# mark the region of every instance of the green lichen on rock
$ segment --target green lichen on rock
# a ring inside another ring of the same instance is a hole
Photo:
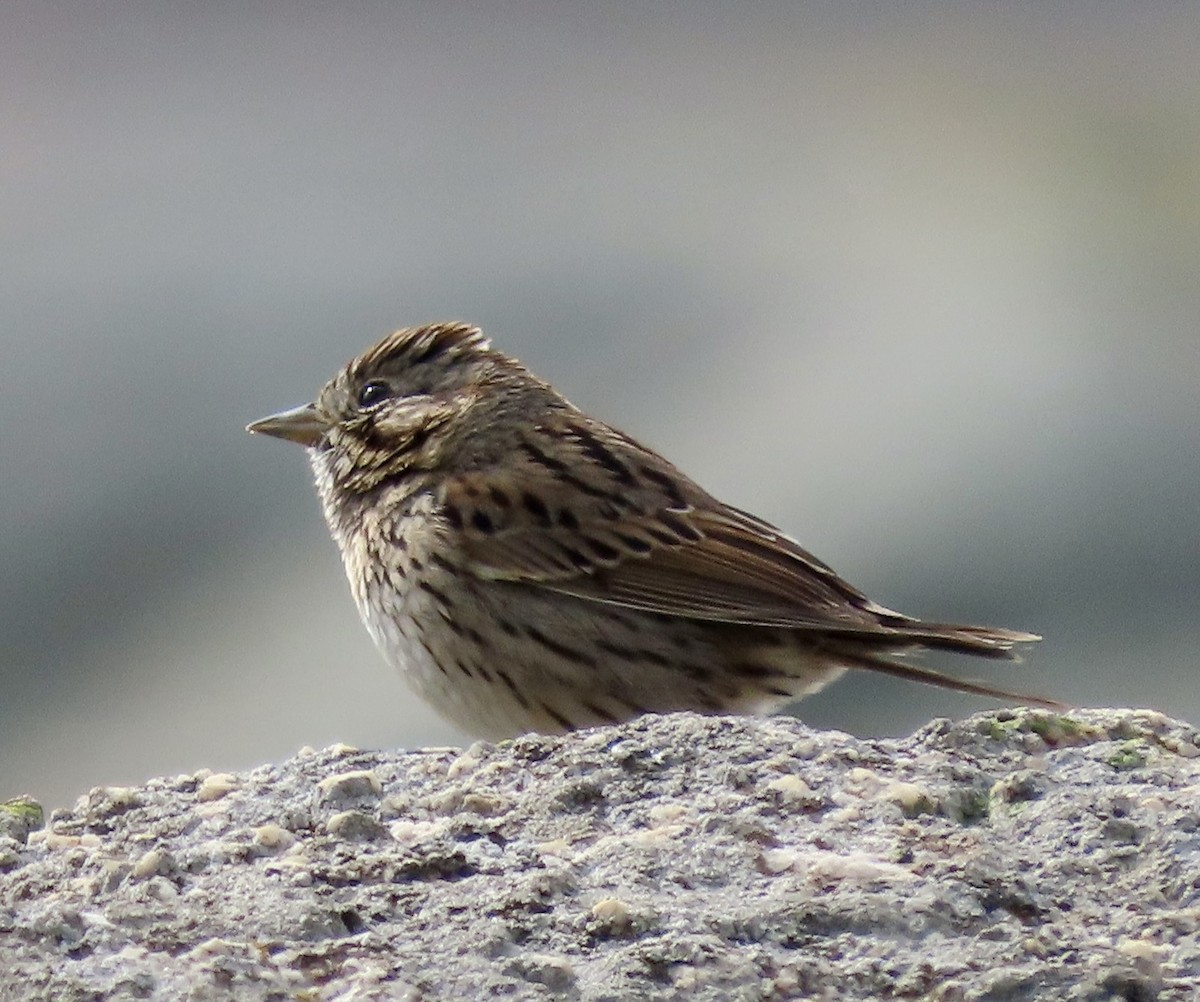
[[[988,715],[978,722],[979,732],[999,741],[1011,741],[1015,735],[1033,734],[1052,747],[1075,746],[1105,739],[1108,735],[1103,728],[1075,716],[1038,709],[1022,708]]]
[[[946,816],[964,825],[976,824],[987,818],[991,809],[991,800],[988,792],[974,787],[966,787],[947,797],[943,806]]]
[[[1145,742],[1140,740],[1126,740],[1105,759],[1106,763],[1116,770],[1129,770],[1143,767],[1150,757],[1149,748]]]
[[[1028,718],[1028,729],[1048,744],[1056,747],[1066,745],[1074,746],[1102,739],[1105,735],[1102,729],[1093,725],[1064,714],[1055,714],[1042,711],[1032,711]]]
[[[42,828],[44,821],[44,810],[39,803],[28,797],[20,797],[0,802],[0,836],[7,836],[21,843],[25,842],[30,832]]]

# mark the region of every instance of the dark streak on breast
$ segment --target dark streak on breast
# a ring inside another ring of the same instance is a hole
[[[726,667],[729,673],[744,677],[760,679],[772,677],[788,677],[786,673],[779,671],[758,663],[745,661],[731,663]]]
[[[417,583],[419,588],[434,598],[447,610],[453,609],[454,605],[447,595],[427,580],[422,578]]]
[[[651,712],[648,708],[634,702],[615,693],[610,693],[609,698],[627,708],[633,716],[643,715]]]
[[[501,681],[509,690],[518,704],[525,709],[530,709],[531,705],[528,699],[515,684],[506,670],[497,669],[497,675]]]
[[[598,647],[615,656],[624,660],[633,662],[642,661],[664,668],[676,667],[676,663],[670,658],[662,653],[651,649],[632,647],[601,639],[596,641]]]
[[[543,712],[565,730],[571,730],[575,729],[575,725],[571,720],[555,709],[543,701],[539,701],[538,705]]]
[[[610,711],[591,701],[581,701],[580,706],[601,720],[611,724],[615,724],[620,722],[620,718],[615,715]]]
[[[596,661],[586,653],[559,642],[549,637],[536,627],[526,627],[525,632],[528,637],[548,650],[562,658],[587,667],[596,668]]]
[[[435,550],[429,554],[430,562],[435,566],[448,573],[458,575],[459,569],[454,563]]]

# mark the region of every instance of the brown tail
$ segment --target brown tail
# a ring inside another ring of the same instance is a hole
[[[895,627],[897,634],[905,640],[913,641],[927,648],[996,659],[1014,660],[1020,657],[1014,649],[1016,645],[1036,642],[1042,639],[1038,634],[996,628],[930,623],[919,621],[900,621]]]
[[[926,667],[904,663],[883,654],[840,646],[834,655],[849,667],[868,670],[956,691],[1008,700],[1059,711],[1069,709],[1069,704],[1035,694],[1016,692],[975,680],[958,678]],[[1034,635],[978,628],[980,634],[1007,635],[1008,639],[999,636],[994,643],[1008,643],[1008,648],[998,648],[993,645],[980,650],[968,641],[948,635],[919,640],[926,646],[991,657],[1012,658],[1011,648],[1013,643],[1037,639]],[[950,627],[949,629],[966,636],[977,628]]]

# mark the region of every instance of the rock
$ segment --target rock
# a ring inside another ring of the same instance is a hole
[[[907,739],[867,739],[813,731],[794,720],[665,715],[563,737],[528,736],[499,745],[411,752],[308,751],[286,762],[214,781],[210,773],[156,780],[136,789],[100,788],[23,840],[6,836],[0,881],[1,999],[375,1000],[574,999],[583,1002],[638,1000],[907,999],[992,1002],[1051,999],[1183,1002],[1200,997],[1200,739],[1195,728],[1147,711],[1091,710],[1062,715],[1020,709],[933,723]]]

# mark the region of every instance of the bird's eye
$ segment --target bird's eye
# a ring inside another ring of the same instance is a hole
[[[387,383],[379,381],[373,381],[365,384],[359,389],[357,400],[359,406],[363,408],[370,408],[379,404],[392,396],[392,389]]]

